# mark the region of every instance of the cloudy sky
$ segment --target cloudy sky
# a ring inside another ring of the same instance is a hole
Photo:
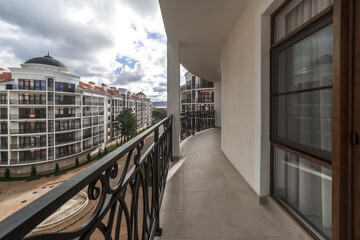
[[[97,83],[104,83],[126,88],[134,92],[142,91],[154,101],[166,101],[166,37],[161,15],[157,0],[38,0],[34,1],[24,0],[0,0],[0,67],[19,67],[20,64],[33,57],[44,56],[49,51],[51,56],[63,62],[74,73],[81,76],[83,81],[87,82],[91,80]],[[182,74],[186,71],[182,67]]]

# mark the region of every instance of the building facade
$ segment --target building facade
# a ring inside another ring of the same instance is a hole
[[[30,59],[18,68],[10,68],[11,73],[0,74],[0,124],[1,128],[0,135],[0,166],[26,165],[72,158],[83,152],[104,148],[105,144],[121,136],[116,129],[116,116],[125,108],[131,107],[138,120],[138,131],[151,125],[152,115],[152,103],[143,93],[133,94],[122,88],[108,87],[104,84],[96,86],[94,82],[85,83],[80,81],[80,77],[74,74],[61,62],[48,55],[47,56]]]
[[[186,83],[180,86],[180,91],[181,91],[180,95],[181,101],[180,99],[181,105],[181,113],[193,111],[207,111],[214,110],[214,83],[198,77],[189,72],[185,73]]]

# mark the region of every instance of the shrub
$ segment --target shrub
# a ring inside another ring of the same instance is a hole
[[[116,141],[116,147],[119,147],[118,141]]]
[[[10,172],[9,168],[6,168],[4,174],[4,178],[6,179],[10,179]]]
[[[32,166],[31,169],[31,176],[35,176],[37,172],[37,170],[35,166]]]
[[[90,162],[91,161],[91,157],[89,152],[87,155],[87,161]]]
[[[104,152],[106,155],[108,152],[106,147],[105,145]]]
[[[60,169],[59,170],[59,165],[60,164],[56,163],[55,168],[55,173],[58,173]]]
[[[75,160],[75,166],[78,167],[80,165],[79,160],[77,157]]]
[[[100,160],[101,156],[101,150],[99,148],[98,153],[98,157]]]

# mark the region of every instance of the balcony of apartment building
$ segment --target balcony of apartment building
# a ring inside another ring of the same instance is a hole
[[[180,87],[181,92],[189,90],[191,90],[191,84],[185,84]]]
[[[79,120],[80,119],[68,119],[66,120],[57,120],[55,123],[55,132],[59,132],[70,131],[76,131],[81,130],[81,124]]]
[[[46,105],[46,96],[45,94],[39,95],[41,94],[19,94],[18,98],[10,98],[10,104],[13,105]]]
[[[360,82],[359,64],[360,34],[360,15],[357,1],[320,1],[237,0],[233,1],[177,1],[159,0],[168,40],[167,57],[167,111],[168,117],[85,169],[44,196],[0,223],[0,238],[9,239],[23,238],[48,217],[81,190],[85,189],[96,207],[88,221],[83,221],[69,233],[61,232],[42,233],[41,239],[60,238],[103,238],[153,239],[155,235],[160,239],[312,239],[360,239],[360,201],[360,175],[358,134]],[[196,122],[207,125],[195,115],[183,120],[180,115],[180,63],[194,74],[214,82],[215,128],[203,130]],[[154,135],[149,148],[144,148],[145,138]],[[83,142],[83,149],[93,146],[90,140]],[[183,125],[187,137],[180,143]],[[354,101],[348,97],[355,89]],[[356,46],[356,55],[348,51]],[[351,120],[355,120],[355,125],[350,125]],[[119,161],[125,156],[124,162]]]
[[[10,165],[21,164],[25,164],[39,162],[48,160],[47,159],[47,150],[45,149],[38,149],[34,150],[16,151],[12,151],[10,154]]]
[[[55,139],[55,145],[59,146],[62,145],[66,145],[78,142],[82,140],[82,137],[77,134],[74,132],[65,132],[67,133],[56,134]]]
[[[75,143],[75,144],[60,146],[55,148],[55,158],[57,159],[61,159],[70,157],[80,153],[81,151],[81,143]]]
[[[76,84],[61,82],[55,81],[55,91],[56,95],[70,95],[79,94],[83,93],[83,90],[75,85]]]
[[[33,133],[40,134],[46,134],[47,130],[46,129],[46,121],[36,122],[30,121],[32,122],[28,122],[24,121],[26,122],[16,122],[11,124],[10,127],[10,134],[13,135],[13,134],[17,135],[35,134]]]

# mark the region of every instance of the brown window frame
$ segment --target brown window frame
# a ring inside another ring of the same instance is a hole
[[[339,13],[335,11],[335,2],[326,8],[310,19],[282,38],[275,42],[274,39],[275,36],[274,31],[274,22],[275,16],[292,0],[285,0],[281,6],[273,12],[271,16],[270,48],[270,74],[271,78],[270,87],[270,194],[272,198],[276,202],[301,226],[303,227],[305,231],[315,239],[319,239],[315,233],[313,232],[288,209],[274,194],[274,152],[275,148],[279,148],[290,153],[305,159],[318,165],[333,170],[333,181],[337,181],[333,163],[336,165],[338,160],[334,161],[332,158],[337,150],[335,149],[330,155],[331,161],[329,161],[329,154],[319,153],[321,154],[311,154],[307,151],[302,151],[295,147],[273,139],[273,120],[273,94],[274,70],[273,72],[274,66],[273,51],[283,44],[285,44],[289,41],[294,41],[294,39],[303,39],[306,37],[297,37],[302,34],[306,34],[310,35],[317,31],[308,30],[313,28],[325,19],[330,18],[334,20]],[[333,234],[345,229],[345,227],[341,225],[342,229],[338,228],[333,223],[332,230]],[[332,214],[335,219],[339,213],[333,209]],[[334,26],[334,40],[336,37],[336,26]],[[333,98],[333,110],[336,106]],[[336,191],[333,187],[333,197]],[[335,51],[333,58],[335,58],[337,53]],[[333,78],[333,87],[336,79]],[[337,121],[333,115],[333,120]],[[336,198],[332,200],[336,203]],[[333,88],[333,94],[336,92]],[[336,134],[333,130],[333,135]],[[327,26],[325,24],[322,28]],[[335,64],[334,60],[332,64]],[[314,152],[311,149],[310,152]],[[335,237],[334,239],[339,239]]]
[[[331,162],[332,152],[330,152],[306,145],[288,140],[282,138],[277,135],[277,104],[276,97],[282,95],[287,95],[291,94],[324,89],[332,89],[332,85],[330,86],[325,86],[316,88],[312,88],[295,91],[280,92],[275,92],[275,89],[277,89],[277,60],[278,53],[311,35],[329,25],[333,23],[332,16],[332,9],[324,15],[316,21],[311,21],[311,25],[306,25],[303,29],[285,40],[271,49],[271,70],[270,97],[271,95],[270,104],[270,116],[271,120],[270,129],[270,141],[273,143],[279,144],[293,149],[318,158],[324,161]]]

